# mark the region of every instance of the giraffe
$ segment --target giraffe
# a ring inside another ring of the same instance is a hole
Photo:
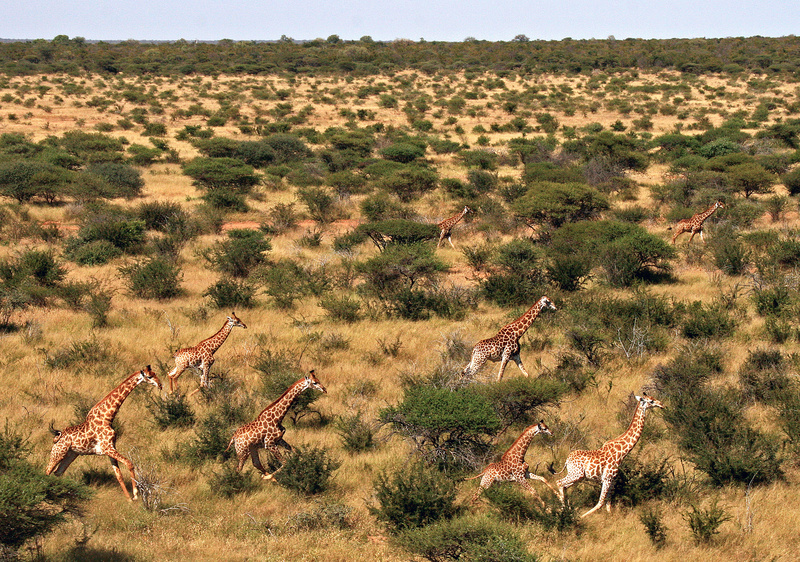
[[[580,517],[585,517],[599,509],[605,504],[606,510],[610,512],[610,505],[605,503],[606,498],[618,472],[620,463],[636,444],[642,433],[645,415],[648,408],[652,407],[665,408],[661,402],[644,394],[635,397],[638,402],[637,407],[630,425],[627,431],[615,439],[607,441],[600,449],[591,451],[577,450],[570,452],[566,460],[567,475],[556,482],[561,503],[565,503],[565,489],[584,478],[599,480],[602,486],[598,503]]]
[[[535,490],[525,479],[539,480],[555,491],[547,480],[540,476],[529,472],[529,464],[523,460],[533,437],[540,433],[553,435],[542,419],[538,424],[528,426],[503,455],[500,461],[490,464],[478,475],[467,479],[481,478],[480,486],[472,498],[471,503],[475,502],[483,491],[496,482],[512,481],[518,483],[529,492],[544,506],[544,502]]]
[[[462,212],[454,216],[439,222],[437,226],[440,230],[440,236],[437,245],[437,249],[441,244],[445,237],[453,249],[455,249],[451,239],[451,232],[453,228],[467,213],[473,210],[467,206],[465,206]]]
[[[262,479],[270,480],[279,469],[270,474],[264,469],[260,459],[258,449],[266,449],[275,455],[279,461],[283,463],[283,458],[277,446],[279,445],[292,452],[292,448],[283,438],[286,429],[281,425],[283,419],[291,405],[306,388],[313,388],[327,394],[327,391],[317,378],[313,369],[309,374],[292,384],[282,395],[263,410],[255,420],[238,428],[234,433],[225,451],[234,445],[238,460],[237,472],[241,471],[249,453],[254,467],[262,473]]]
[[[173,355],[176,363],[175,367],[168,375],[171,393],[177,389],[177,378],[188,368],[200,373],[200,387],[210,387],[209,380],[209,371],[215,360],[213,355],[225,341],[234,327],[248,328],[232,311],[231,316],[228,316],[225,323],[217,333],[192,347],[180,349]],[[199,388],[191,393],[197,392]]]
[[[506,365],[509,360],[513,360],[525,376],[529,376],[521,361],[519,340],[524,334],[542,310],[546,307],[556,311],[556,307],[548,297],[542,296],[535,304],[518,319],[502,328],[495,336],[480,341],[473,348],[470,362],[462,372],[462,377],[466,375],[473,376],[484,364],[488,359],[494,362],[501,361],[497,379],[498,381],[502,379]]]
[[[691,243],[695,234],[700,233],[702,241],[705,243],[703,232],[703,223],[710,215],[714,213],[717,208],[724,208],[724,204],[718,200],[706,210],[700,213],[695,214],[691,218],[681,220],[674,226],[675,233],[672,239],[672,244],[674,245],[678,236],[685,232],[690,232],[691,235],[687,245]],[[668,229],[673,229],[671,225]]]
[[[51,421],[50,429],[54,436],[50,459],[44,474],[49,475],[55,471],[55,476],[61,476],[78,455],[104,455],[108,456],[117,479],[128,501],[136,500],[138,496],[133,463],[115,449],[116,435],[112,425],[115,416],[124,401],[134,388],[145,381],[161,389],[161,382],[148,364],[146,368],[132,374],[93,407],[89,411],[85,421],[79,425],[68,427],[62,431],[54,429]],[[120,461],[130,470],[133,499],[129,493],[119,467]]]

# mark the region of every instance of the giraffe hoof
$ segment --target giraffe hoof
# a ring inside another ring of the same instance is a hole
[[[268,474],[264,473],[266,474],[262,474],[261,478],[264,480],[274,480],[274,476],[272,474]]]

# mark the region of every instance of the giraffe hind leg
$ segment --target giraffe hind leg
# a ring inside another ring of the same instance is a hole
[[[516,364],[525,377],[529,377],[530,376],[523,364],[519,353],[518,353],[511,357],[511,358]]]
[[[517,481],[519,485],[532,494],[537,501],[543,506],[546,505],[544,501],[536,491],[525,479]]]
[[[594,507],[582,515],[581,514],[581,519],[587,516],[601,508],[605,503],[606,498],[611,484],[611,480],[607,478],[604,478],[602,484],[600,495],[598,502]]]
[[[478,489],[477,490],[471,499],[470,503],[473,504],[477,501],[483,491],[485,491],[495,481],[494,477],[487,473],[484,473],[481,478]]]

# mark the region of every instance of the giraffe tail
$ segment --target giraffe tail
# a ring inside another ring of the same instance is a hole
[[[230,448],[232,444],[233,445],[235,441],[235,434],[230,441],[228,445],[225,450],[226,453]]]
[[[54,438],[54,442],[58,440],[62,434],[62,431],[54,428],[54,421],[51,421],[48,428],[51,433],[53,434]]]
[[[485,471],[482,472],[472,477],[466,478],[464,478],[465,481],[468,480],[476,479],[482,476],[484,476],[483,475]]]

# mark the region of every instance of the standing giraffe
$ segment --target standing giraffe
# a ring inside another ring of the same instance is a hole
[[[687,219],[680,220],[674,227],[675,231],[674,235],[672,239],[673,246],[676,240],[679,235],[685,232],[690,232],[691,235],[687,245],[690,244],[695,234],[700,233],[702,241],[705,243],[703,232],[703,224],[705,220],[719,208],[724,208],[724,204],[718,200],[705,211],[698,213]],[[673,229],[671,225],[668,229]]]
[[[501,361],[497,379],[498,381],[502,379],[507,362],[513,360],[525,376],[529,376],[521,361],[519,340],[544,308],[557,309],[547,296],[543,296],[526,312],[518,319],[500,329],[496,335],[490,338],[482,340],[474,346],[470,362],[462,372],[462,377],[466,375],[473,376],[484,364],[488,359],[494,362]]]
[[[53,444],[48,465],[44,473],[48,475],[55,471],[55,476],[61,476],[78,455],[105,455],[109,457],[116,477],[128,501],[137,500],[138,494],[133,463],[115,449],[116,435],[111,425],[121,405],[134,388],[145,381],[161,389],[162,385],[158,378],[149,365],[146,368],[131,375],[99,402],[89,410],[86,420],[79,425],[68,427],[62,431],[53,429],[52,422],[50,428],[54,435]],[[133,494],[131,499],[119,467],[119,462],[123,463],[130,471]]]
[[[270,474],[264,469],[260,459],[258,450],[263,448],[273,453],[279,461],[283,463],[283,458],[277,446],[279,445],[292,452],[292,447],[282,439],[286,429],[281,424],[290,406],[305,389],[313,388],[327,394],[325,387],[316,378],[315,371],[311,370],[309,374],[294,383],[277,399],[263,410],[254,421],[242,426],[235,431],[226,451],[234,444],[238,460],[237,472],[241,471],[249,453],[254,467],[262,473],[262,479],[272,479],[276,471]]]
[[[665,408],[661,402],[646,395],[636,397],[638,404],[629,428],[625,433],[615,439],[609,440],[597,451],[576,450],[569,453],[565,465],[568,474],[556,483],[561,501],[565,504],[565,489],[584,478],[599,480],[602,486],[598,503],[580,517],[585,517],[599,509],[604,505],[608,493],[618,473],[620,463],[636,444],[642,433],[645,415],[648,408],[652,407]],[[610,504],[606,504],[606,510],[610,512]]]
[[[453,228],[467,213],[473,211],[467,206],[465,206],[462,212],[454,216],[439,222],[437,226],[440,230],[440,236],[437,244],[437,248],[439,247],[442,241],[446,238],[453,249],[455,249],[451,239],[451,232]]]
[[[500,461],[490,464],[478,475],[467,479],[469,480],[481,477],[480,486],[471,500],[472,504],[477,500],[481,493],[495,482],[513,481],[518,483],[529,492],[544,506],[544,502],[535,490],[525,479],[533,479],[543,482],[552,489],[552,487],[548,481],[539,475],[533,474],[528,471],[529,466],[524,458],[532,438],[539,433],[552,434],[543,421],[527,427],[503,455]]]
[[[232,311],[231,316],[228,316],[225,323],[217,333],[192,347],[180,349],[173,355],[176,363],[175,367],[168,375],[171,393],[177,389],[177,378],[188,368],[200,373],[200,386],[209,388],[209,371],[215,360],[213,355],[225,341],[234,327],[248,328]],[[192,394],[198,390],[197,388]]]

